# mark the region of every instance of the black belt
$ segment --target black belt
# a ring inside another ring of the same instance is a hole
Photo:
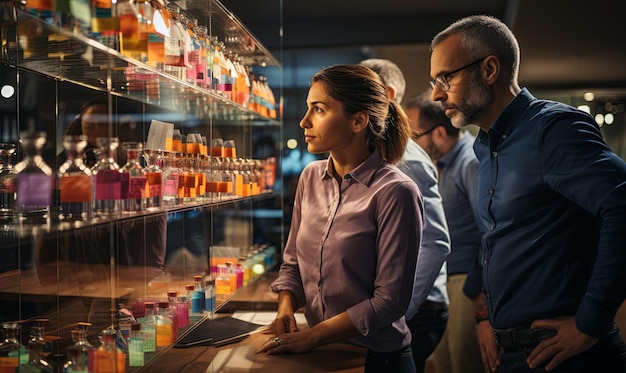
[[[495,338],[497,343],[500,348],[519,351],[525,347],[533,347],[541,341],[549,338],[557,334],[556,330],[542,328],[532,329],[522,329],[513,328],[509,329],[494,329]]]
[[[446,310],[448,309],[447,305],[443,302],[435,302],[427,300],[425,300],[420,306],[417,312],[422,311],[429,311]]]

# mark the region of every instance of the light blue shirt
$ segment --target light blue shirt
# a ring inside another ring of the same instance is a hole
[[[442,302],[449,303],[446,287],[447,277],[445,261],[450,252],[450,239],[442,199],[438,186],[438,173],[436,168],[429,156],[415,141],[409,140],[402,159],[397,165],[399,169],[412,179],[418,186],[422,194],[424,207],[422,239],[420,245],[411,300],[405,316],[410,320],[417,312],[419,307],[425,299],[435,302]]]

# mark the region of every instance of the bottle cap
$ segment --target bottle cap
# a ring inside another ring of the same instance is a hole
[[[167,294],[168,297],[175,297],[177,296],[177,292],[175,291],[168,291]]]

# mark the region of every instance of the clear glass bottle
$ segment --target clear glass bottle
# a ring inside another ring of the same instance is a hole
[[[87,326],[92,324],[86,323],[78,323],[78,327],[71,330],[71,336],[74,343],[67,347],[67,356],[68,360],[63,367],[63,372],[82,373],[87,373],[89,369],[89,351],[93,349],[93,346],[87,341]]]
[[[196,316],[202,314],[205,308],[206,303],[205,302],[205,290],[202,283],[202,276],[196,275],[194,278],[194,288],[191,300],[191,311],[192,315]]]
[[[122,209],[122,188],[121,183],[122,179],[119,166],[115,160],[116,150],[119,144],[119,140],[116,136],[111,138],[105,137],[99,137],[96,141],[100,150],[98,162],[91,169],[92,173],[94,193],[93,208],[93,213],[104,216],[118,214]]]
[[[87,145],[87,137],[83,135],[64,135],[63,144],[68,159],[60,166],[58,172],[60,195],[60,217],[66,220],[89,220],[91,217],[92,203],[92,186],[91,171],[83,161],[83,154],[84,150]]]
[[[223,301],[227,300],[231,293],[231,281],[227,274],[227,266],[224,264],[217,264],[217,276],[215,279],[215,285],[216,301]]]
[[[163,190],[162,186],[163,182],[162,159],[161,152],[156,150],[145,150],[143,154],[147,165],[144,170],[147,177],[146,194],[148,199],[147,208],[150,209],[160,209],[163,205]]]
[[[23,151],[23,157],[22,161],[16,164],[14,169],[17,173],[16,182],[16,199],[15,206],[19,213],[25,218],[40,218],[45,217],[49,214],[53,184],[52,169],[46,164],[41,155],[41,152],[46,142],[47,134],[44,132],[20,132],[20,141]]]
[[[126,358],[124,353],[116,347],[116,343],[117,331],[113,328],[107,328],[102,331],[102,345],[93,352],[93,373],[124,373],[126,368]]]
[[[216,304],[215,285],[215,281],[213,278],[209,278],[206,280],[205,287],[205,308],[209,313],[213,313],[215,309]]]
[[[142,151],[143,145],[137,142],[123,142],[122,146],[127,155],[127,163],[120,169],[122,182],[121,182],[123,205],[123,211],[128,213],[145,211],[147,206],[146,186],[147,182],[146,172],[140,163],[139,158]]]
[[[175,305],[176,311],[178,318],[178,329],[182,329],[187,327],[189,323],[189,313],[188,302],[186,293],[184,294],[179,294],[176,296]]]
[[[178,335],[179,325],[179,319],[177,311],[177,297],[178,293],[175,291],[167,291],[168,302],[169,306],[167,312],[168,315],[172,321],[172,343],[174,343]]]
[[[17,174],[14,168],[12,159],[16,151],[16,145],[9,143],[1,143],[0,146],[0,220],[10,219],[14,216],[15,210],[15,206],[16,178]]]
[[[28,364],[33,367],[37,369],[41,372],[53,372],[52,367],[49,362],[46,361],[43,356],[44,350],[48,349],[49,344],[45,339],[45,331],[43,326],[32,326],[30,329],[30,338],[28,342],[29,358]]]
[[[131,330],[129,338],[129,366],[144,366],[145,362],[144,342],[143,337],[141,333],[141,327],[142,325],[138,323],[131,324]]]
[[[145,302],[145,316],[140,321],[142,325],[141,329],[144,342],[144,352],[152,352],[156,351],[156,314],[155,303],[151,302]]]
[[[21,346],[19,340],[17,339],[18,329],[18,322],[6,322],[2,324],[4,339],[0,344],[0,359],[2,363],[0,371],[4,373],[11,373],[18,372]]]
[[[163,205],[167,207],[175,206],[180,204],[179,193],[178,194],[179,181],[182,175],[182,171],[178,166],[176,157],[180,153],[172,152],[165,152],[163,159],[163,167],[162,171],[163,183]]]

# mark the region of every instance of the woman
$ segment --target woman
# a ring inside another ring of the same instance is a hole
[[[392,371],[397,372],[415,372],[410,346],[411,336],[403,316],[410,301],[422,225],[422,206],[420,193],[416,185],[392,164],[400,159],[410,134],[407,117],[399,106],[389,99],[386,87],[375,72],[366,67],[355,65],[338,65],[323,69],[312,78],[307,101],[307,111],[300,123],[310,153],[330,153],[328,160],[317,161],[308,165],[301,174],[296,192],[292,222],[278,278],[272,285],[272,290],[279,293],[278,312],[270,330],[277,336],[265,342],[256,352],[279,353],[302,353],[325,344],[345,340],[368,348],[364,372]],[[310,328],[299,332],[293,313],[301,306],[305,306],[305,315]]]

